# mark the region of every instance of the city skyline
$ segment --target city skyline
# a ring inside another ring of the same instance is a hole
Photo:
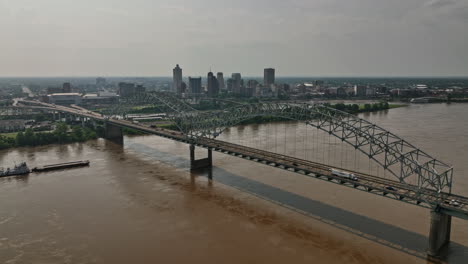
[[[131,1],[122,0],[80,1],[47,0],[43,1],[21,0],[17,1],[0,1],[0,28],[3,40],[0,44],[0,77],[111,76],[171,76],[170,66],[177,63],[184,66],[186,76],[204,76],[210,68],[225,72],[240,72],[246,76],[261,76],[264,66],[271,66],[281,71],[280,76],[326,76],[390,77],[394,76],[443,77],[468,76],[468,35],[465,30],[468,25],[468,3],[464,0],[453,0],[339,1],[335,0],[255,1],[240,0],[235,2],[210,0],[192,1],[143,0]],[[207,57],[211,59],[200,68],[200,61],[205,61]]]

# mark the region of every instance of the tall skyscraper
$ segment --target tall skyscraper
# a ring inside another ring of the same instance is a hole
[[[238,94],[242,93],[241,92],[242,81],[241,74],[239,73],[233,73],[232,76],[233,81],[232,84],[232,92]]]
[[[209,97],[212,97],[218,94],[219,92],[219,84],[217,78],[214,76],[212,72],[209,72],[207,78],[207,93]]]
[[[202,92],[202,79],[201,77],[195,78],[189,77],[189,85],[190,93],[195,94],[201,94]]]
[[[176,94],[181,94],[182,82],[182,70],[179,66],[178,63],[175,68],[173,70],[173,92],[178,93]]]
[[[221,90],[225,90],[225,83],[224,79],[223,74],[222,72],[218,72],[217,74],[217,78],[219,86],[220,91]]]
[[[269,87],[273,84],[275,83],[275,69],[271,68],[265,68],[264,71],[264,85],[265,87]]]

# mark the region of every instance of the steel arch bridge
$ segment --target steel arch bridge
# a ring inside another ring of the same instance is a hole
[[[173,94],[165,92],[150,92],[136,95],[130,98],[122,98],[120,102],[107,111],[96,113],[75,105],[67,106],[53,105],[37,101],[21,99],[13,108],[45,110],[77,117],[84,121],[102,122],[105,126],[106,138],[123,145],[122,128],[128,128],[185,143],[190,144],[190,168],[203,168],[212,166],[212,150],[270,166],[374,194],[431,209],[428,256],[438,256],[450,240],[452,216],[468,220],[468,198],[451,193],[453,171],[452,167],[436,159],[394,134],[374,124],[350,114],[318,104],[272,103],[245,104],[223,110],[206,112],[196,110],[177,98]],[[394,179],[387,179],[374,175],[349,170],[359,176],[358,180],[335,175],[331,171],[339,167],[314,161],[215,139],[226,129],[256,116],[273,116],[298,121],[324,132],[330,136],[339,139],[378,164],[392,175]],[[158,107],[176,124],[180,132],[124,120],[126,114],[142,106]],[[195,146],[208,149],[208,158],[195,160]]]
[[[126,115],[132,107],[142,105],[155,106],[167,113],[169,118],[173,120],[181,132],[194,143],[207,138],[216,138],[227,128],[234,126],[246,120],[260,116],[271,116],[300,121],[338,138],[343,142],[348,144],[375,162],[394,177],[398,182],[414,185],[421,189],[429,189],[439,192],[451,192],[453,173],[453,167],[435,158],[393,133],[377,125],[351,114],[318,104],[270,103],[244,104],[223,110],[206,112],[198,111],[175,97],[172,93],[164,92],[149,92],[122,99],[120,103],[115,106],[106,113],[111,116],[116,115]]]

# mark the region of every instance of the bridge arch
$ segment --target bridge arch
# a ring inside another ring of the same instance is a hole
[[[351,114],[318,104],[272,103],[260,103],[237,106],[226,110],[212,112],[200,112],[194,115],[187,116],[181,115],[174,119],[183,132],[195,141],[199,138],[216,138],[226,129],[249,119],[259,116],[271,116],[300,121],[338,138],[342,141],[352,146],[394,176],[397,181],[404,183],[417,182],[418,188],[428,188],[440,192],[444,191],[451,192],[453,169],[450,165],[438,160],[391,132],[375,124]]]

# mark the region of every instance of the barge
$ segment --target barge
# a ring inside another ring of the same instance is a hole
[[[36,167],[31,170],[34,172],[42,172],[47,171],[64,169],[77,167],[88,166],[89,166],[90,163],[89,160],[84,160],[86,161],[80,161],[63,163],[47,165],[39,167]]]

